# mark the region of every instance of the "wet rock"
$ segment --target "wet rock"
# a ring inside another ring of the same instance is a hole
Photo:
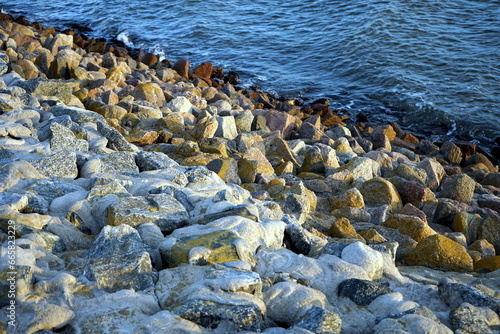
[[[159,227],[163,232],[170,232],[183,225],[189,217],[189,215],[183,205],[173,197],[165,193],[141,197],[130,197],[124,198],[114,203],[107,209],[106,214],[107,224],[114,226],[125,224],[134,227],[146,223],[153,223]]]
[[[379,296],[393,292],[394,291],[387,286],[374,282],[366,280],[357,279],[353,278],[354,279],[348,279],[341,282],[338,287],[338,295],[342,297],[348,298],[358,305],[363,306],[367,306]]]
[[[107,226],[102,230],[89,252],[88,258],[89,262],[85,269],[85,275],[88,279],[96,281],[99,288],[108,292],[114,292],[124,289],[133,288],[137,290],[143,290],[154,286],[156,279],[155,275],[152,271],[151,259],[146,246],[142,241],[137,231],[128,225],[123,225],[115,227]]]
[[[190,63],[189,60],[182,58],[177,61],[172,65],[172,69],[176,71],[180,76],[187,79],[188,77],[190,67]]]
[[[446,185],[445,189],[440,193],[440,197],[448,198],[462,202],[467,203],[471,201],[474,193],[475,181],[471,178],[465,174],[457,174],[452,176],[451,180]]]
[[[471,258],[464,247],[456,242],[446,237],[436,234],[435,234],[420,241],[416,248],[405,256],[406,262],[410,265],[421,265],[433,268],[439,268],[452,271],[473,271],[473,262]]]

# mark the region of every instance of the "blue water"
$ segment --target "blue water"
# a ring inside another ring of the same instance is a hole
[[[45,0],[13,0],[0,2],[0,6],[6,11],[25,15],[29,19],[48,25],[67,27],[74,23],[91,27],[90,36],[113,38],[124,31],[134,45],[153,50],[171,61],[186,57],[195,65],[207,60],[238,72],[247,84],[255,84],[284,96],[307,98],[329,97],[334,107],[353,115],[364,111],[375,121],[398,120],[405,128],[437,134],[443,132],[450,138],[474,139],[488,146],[500,133],[500,1],[462,0],[386,0],[342,1],[332,0],[288,1],[266,0],[243,1],[227,0],[176,0],[164,1],[142,0],[83,0],[79,2],[64,0],[49,3]]]

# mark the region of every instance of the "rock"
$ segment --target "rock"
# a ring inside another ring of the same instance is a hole
[[[428,237],[436,233],[433,229],[429,227],[427,223],[421,219],[415,216],[406,215],[400,214],[393,214],[386,220],[381,224],[384,226],[396,229],[400,232],[409,236],[416,241],[419,242]]]
[[[462,161],[462,153],[459,147],[453,143],[448,141],[441,146],[439,153],[448,161],[452,164],[457,165]]]
[[[329,229],[329,230],[328,234],[332,237],[337,238],[351,238],[358,239],[363,238],[356,231],[347,218],[339,218],[333,223]]]
[[[497,253],[500,253],[500,228],[499,230],[500,222],[500,217],[497,215],[490,215],[485,218],[479,226],[477,226],[477,239],[484,239],[493,244]],[[475,226],[471,225],[471,231]],[[470,234],[474,235],[474,231]]]
[[[500,213],[500,198],[495,196],[489,195],[491,196],[484,196],[480,198],[478,198],[478,203],[479,207],[484,208],[488,208],[497,212],[498,213]]]
[[[211,77],[213,67],[212,63],[208,62],[203,62],[193,71],[194,75],[207,79],[210,79]]]
[[[35,97],[40,96],[55,96],[60,99],[63,103],[68,104],[71,102],[72,96],[72,87],[69,83],[62,81],[52,80],[48,80],[40,78],[35,78],[22,82],[18,83],[17,85],[26,90],[27,93]]]
[[[440,193],[440,197],[448,198],[462,202],[467,203],[471,201],[474,193],[475,181],[466,174],[457,174],[452,176],[450,182],[446,184],[446,188]]]
[[[113,226],[118,226],[124,224],[134,227],[146,223],[153,223],[159,227],[164,232],[170,232],[180,227],[185,224],[189,217],[188,213],[182,204],[178,202],[175,198],[165,193],[160,194],[156,194],[145,197],[130,197],[124,198],[112,204],[106,211],[107,224]]]
[[[500,173],[490,173],[485,176],[485,177],[481,182],[482,185],[491,185],[495,187],[500,188]]]
[[[376,162],[369,158],[361,157],[356,157],[350,161],[346,164],[336,169],[335,172],[336,174],[347,170],[352,174],[353,179],[360,179],[369,180],[375,177],[380,176],[380,168]]]
[[[431,190],[420,183],[413,181],[408,181],[400,177],[389,177],[390,182],[394,184],[399,193],[404,204],[410,203],[416,206],[420,206],[426,202],[432,202],[436,201],[435,195]]]
[[[237,137],[238,133],[234,117],[232,116],[226,116],[222,117],[217,117],[218,127],[216,131],[215,136],[223,137],[229,139],[233,139]]]
[[[158,170],[163,169],[167,169],[172,167],[176,168],[175,167],[179,165],[173,160],[166,155],[162,153],[158,152],[154,152],[140,151],[135,157],[135,161],[138,167],[140,172]]]
[[[338,295],[342,297],[348,298],[358,305],[363,306],[367,306],[378,297],[382,295],[391,293],[394,291],[387,286],[374,282],[360,279],[352,278],[353,279],[348,279],[341,282],[338,287]]]
[[[186,130],[184,118],[181,113],[177,112],[168,115],[163,118],[164,123],[166,128],[171,131],[175,134],[183,134]]]
[[[471,258],[464,247],[456,242],[448,238],[437,234],[435,234],[420,241],[415,249],[406,255],[406,262],[410,265],[419,265],[453,271],[473,271],[473,262]]]
[[[104,227],[89,252],[88,258],[89,262],[86,267],[85,271],[85,275],[88,279],[96,281],[99,288],[108,292],[114,292],[124,289],[133,288],[137,290],[143,290],[154,286],[156,278],[152,270],[151,260],[146,246],[142,241],[137,231],[128,225],[122,225],[114,227],[108,226]]]
[[[333,210],[339,209],[344,207],[348,207],[363,208],[365,203],[364,202],[364,198],[360,191],[357,188],[353,188],[346,191],[339,195],[334,195],[329,198],[330,207],[332,211]]]
[[[384,134],[390,141],[394,141],[396,137],[396,133],[393,127],[392,126],[387,124],[387,125],[376,126],[372,134],[372,137],[376,136],[379,134]]]
[[[299,171],[300,172],[306,172],[323,174],[326,167],[320,149],[317,147],[312,147],[314,148],[308,149],[304,157],[303,162]]]
[[[54,330],[62,328],[71,321],[74,316],[74,312],[66,308],[44,301],[37,302],[20,302],[17,306],[18,318],[15,322],[19,325],[15,329],[15,333],[27,333],[29,334],[37,332],[41,332],[44,330]]]
[[[414,314],[408,314],[398,318],[386,318],[379,322],[373,329],[375,333],[424,333],[447,334],[454,334],[449,328],[435,320],[422,315]]]
[[[342,250],[341,258],[345,261],[350,263],[355,264],[361,267],[365,270],[367,274],[370,279],[378,279],[382,277],[383,265],[383,257],[381,253],[360,242],[356,242],[349,245]]]
[[[165,97],[163,92],[159,85],[155,83],[149,82],[151,83],[142,83],[137,85],[131,93],[131,95],[137,100],[150,102],[155,104],[161,107],[165,101]]]
[[[82,177],[90,177],[96,174],[108,174],[115,175],[119,174],[128,175],[126,174],[133,175],[139,172],[139,169],[135,163],[135,159],[133,154],[129,152],[113,152],[108,155],[104,156],[96,157],[87,161],[82,167],[80,171]]]
[[[316,306],[324,309],[327,304],[326,296],[324,294],[317,290],[290,282],[282,282],[274,285],[264,292],[264,298],[267,310],[266,314],[269,319],[275,323],[282,323],[291,326],[297,322],[297,320],[306,315],[307,312],[311,307]]]
[[[316,333],[340,333],[342,325],[341,317],[337,314],[324,309],[320,307],[315,305],[309,309],[306,313],[294,327],[292,327],[292,330],[300,328],[304,328],[311,332]]]
[[[442,179],[445,174],[444,169],[440,163],[433,159],[426,158],[420,162],[417,166],[425,170],[427,174],[428,178],[428,186],[431,190],[435,190],[440,184]]]
[[[468,304],[464,304],[460,307],[450,311],[449,316],[450,322],[453,330],[460,330],[460,333],[475,333],[494,334],[488,326],[486,320],[479,310],[472,305]]]
[[[114,150],[119,151],[129,151],[133,152],[138,151],[137,147],[129,143],[118,130],[115,129],[105,123],[98,121],[97,124],[97,129],[108,141],[107,147]]]
[[[390,211],[396,211],[402,208],[402,200],[397,190],[392,183],[380,177],[376,177],[363,183],[360,188],[360,191],[362,195],[366,205],[371,206],[388,205]]]
[[[488,170],[492,173],[498,172],[498,171],[493,164],[484,154],[480,153],[475,153],[465,162],[465,166],[469,166],[474,165],[481,163],[487,166]]]
[[[241,184],[241,180],[238,174],[238,163],[235,159],[229,158],[219,158],[213,160],[205,166],[209,169],[214,172],[222,179],[226,182],[229,183]]]
[[[189,70],[190,68],[190,64],[189,60],[182,58],[177,61],[172,65],[172,69],[176,71],[180,76],[186,79],[188,79]]]
[[[252,112],[255,117],[264,116],[266,120],[267,127],[272,131],[280,131],[283,139],[290,139],[291,134],[293,130],[295,130],[296,126],[294,117],[286,113],[273,110],[266,110],[256,109]]]
[[[428,182],[428,177],[426,172],[424,169],[404,163],[399,163],[397,167],[391,171],[387,173],[386,177],[397,176],[409,181],[414,181],[419,183],[425,186]]]
[[[471,251],[476,251],[480,253],[481,254],[481,258],[487,258],[492,257],[496,255],[496,252],[494,246],[486,240],[484,239],[480,239],[475,241],[467,248],[467,249]]]
[[[198,122],[192,131],[192,135],[195,139],[199,140],[205,138],[213,138],[218,128],[218,122],[216,118],[214,117],[205,117],[198,121]]]
[[[439,291],[439,295],[444,302],[453,309],[459,308],[463,303],[467,303],[477,307],[481,307],[490,308],[498,314],[500,310],[500,303],[498,299],[478,289],[468,285],[459,283],[455,283],[449,280],[443,279],[445,280],[440,281],[438,287]]]
[[[78,67],[82,58],[78,53],[68,48],[64,48],[59,51],[55,56],[51,64],[47,73],[48,78],[57,79],[70,79],[72,70]]]
[[[48,177],[60,177],[77,178],[78,174],[77,161],[77,157],[75,152],[69,151],[61,151],[49,157],[44,158],[37,160],[31,161],[31,164],[42,174]]]
[[[321,138],[323,134],[323,132],[316,126],[312,123],[308,122],[303,122],[303,123],[299,130],[299,135],[301,138],[314,139],[316,140]]]
[[[482,258],[481,260],[474,262],[474,271],[485,272],[491,272],[500,269],[500,256],[489,256],[491,257]]]

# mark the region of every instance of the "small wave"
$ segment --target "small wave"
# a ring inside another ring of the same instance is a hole
[[[132,48],[134,47],[134,43],[130,40],[130,38],[129,34],[127,30],[124,30],[118,34],[116,38],[117,40],[122,42],[128,47]]]

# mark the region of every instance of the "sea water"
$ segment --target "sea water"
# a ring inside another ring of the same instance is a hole
[[[323,97],[331,99],[331,108],[353,115],[364,111],[373,121],[399,121],[407,130],[448,138],[475,140],[489,147],[500,134],[500,1],[496,0],[366,0],[362,1],[314,0],[260,0],[246,1],[224,0],[127,0],[85,0],[79,1],[12,0],[0,2],[3,10],[14,14],[25,15],[28,19],[64,28],[78,25],[90,28],[85,33],[91,37],[120,38],[131,45],[153,51],[172,61],[187,57],[195,66],[205,60],[239,73],[244,84],[257,85],[280,96],[310,100]]]

